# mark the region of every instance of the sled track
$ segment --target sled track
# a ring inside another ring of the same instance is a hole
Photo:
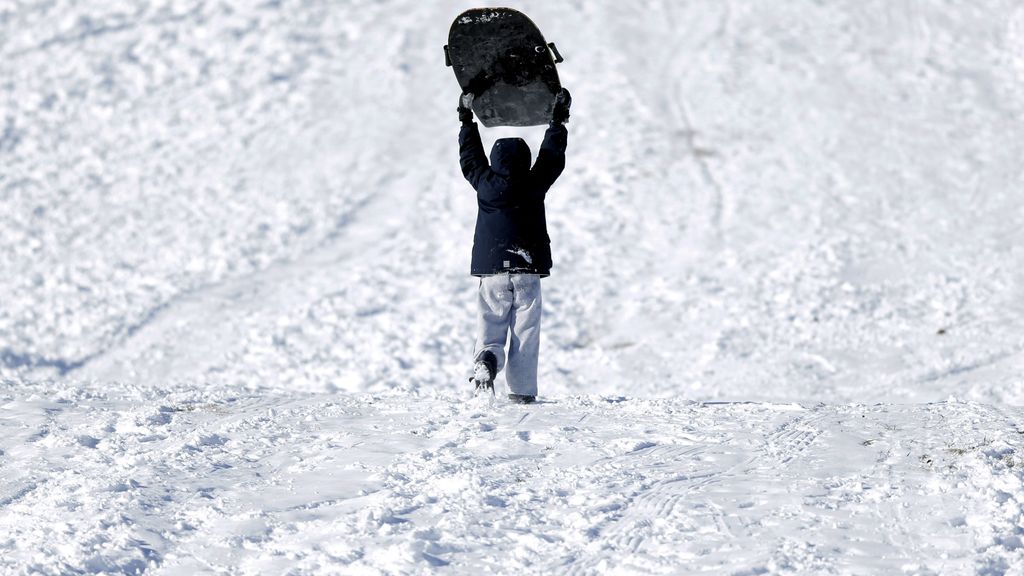
[[[716,177],[706,157],[707,151],[700,149],[696,142],[697,132],[687,102],[683,81],[690,66],[680,55],[686,53],[682,48],[689,38],[688,34],[676,33],[668,35],[677,39],[676,43],[665,52],[669,55],[665,68],[670,71],[665,77],[672,78],[672,90],[667,102],[672,122],[677,128],[676,133],[684,140],[688,155],[696,166],[705,186],[709,198],[707,211],[712,231],[713,239],[720,242],[724,239],[724,216],[725,194],[722,184]],[[719,27],[700,42],[696,50],[697,54],[725,34],[732,6],[727,2],[721,7],[722,13]],[[677,30],[681,20],[676,11],[680,9],[677,3],[665,3],[662,8],[665,12],[664,22],[668,23],[670,29]]]
[[[987,368],[1014,357],[1024,351],[1024,342],[1003,350],[994,352],[982,358],[969,362],[958,364],[944,370],[936,371],[919,379],[918,382],[924,384],[939,381],[950,377],[962,375],[975,371]]]
[[[643,481],[619,507],[620,512],[608,518],[598,530],[603,543],[620,554],[627,553],[638,558],[636,566],[642,566],[647,562],[658,566],[658,549],[665,546],[690,548],[716,544],[734,536],[722,508],[701,493],[715,486],[729,483],[739,471],[748,470],[757,458],[742,458],[722,468],[715,468],[718,458],[711,458],[707,463],[703,463],[702,455],[710,455],[709,446],[664,446],[660,445],[639,451],[644,463],[630,465],[630,475],[640,478],[663,476],[652,481]],[[566,573],[573,575],[592,575],[601,571],[598,560],[586,560],[571,565]],[[693,471],[683,474],[663,474],[681,465]]]
[[[827,414],[812,414],[798,416],[784,423],[767,434],[761,452],[766,456],[774,461],[772,464],[786,464],[803,455],[824,432],[824,428],[817,425],[826,420]]]

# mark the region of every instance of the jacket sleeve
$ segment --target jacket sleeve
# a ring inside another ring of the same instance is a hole
[[[565,164],[565,152],[567,145],[567,129],[561,123],[553,123],[547,129],[535,163],[531,173],[536,183],[545,191],[553,184],[563,171]]]
[[[464,176],[474,188],[478,189],[481,181],[490,169],[482,144],[478,126],[474,122],[462,125],[459,137],[460,151],[460,164]]]

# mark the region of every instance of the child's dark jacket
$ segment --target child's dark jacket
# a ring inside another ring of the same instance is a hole
[[[463,174],[477,192],[478,212],[472,256],[471,274],[477,276],[507,273],[549,275],[552,264],[549,239],[546,227],[544,201],[547,191],[564,169],[568,130],[561,124],[552,124],[547,130],[536,161],[531,170],[529,148],[523,140],[515,138],[497,140],[492,150],[489,164],[484,152],[478,127],[475,123],[463,124],[460,134],[460,162]]]

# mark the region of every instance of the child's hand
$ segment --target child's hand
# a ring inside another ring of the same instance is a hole
[[[460,121],[464,124],[467,124],[473,121],[472,103],[475,97],[473,93],[470,92],[460,95],[460,101],[458,109]]]
[[[571,104],[571,95],[566,88],[562,88],[555,98],[555,102],[552,117],[552,122],[557,123],[565,123],[570,116],[569,111]]]

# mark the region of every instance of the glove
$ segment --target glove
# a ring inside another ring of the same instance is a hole
[[[569,92],[566,88],[562,88],[556,96],[552,116],[552,123],[563,123],[567,122],[570,115],[569,112],[572,100]]]
[[[470,92],[461,95],[458,110],[460,122],[467,124],[471,123],[473,120],[472,104],[475,96]]]

